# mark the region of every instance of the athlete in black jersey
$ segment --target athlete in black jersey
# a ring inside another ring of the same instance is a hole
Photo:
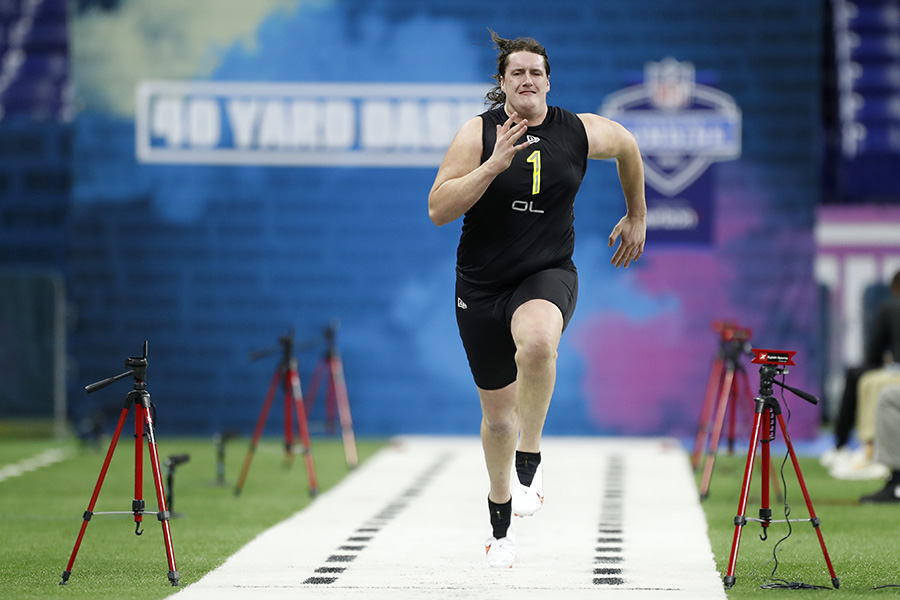
[[[485,546],[489,563],[495,567],[510,567],[515,559],[515,545],[510,530],[511,516],[532,516],[544,503],[540,449],[542,430],[555,383],[558,342],[573,312],[577,296],[577,274],[572,259],[574,247],[574,201],[589,159],[615,159],[627,209],[609,236],[610,247],[620,240],[610,262],[617,267],[627,267],[643,253],[646,230],[643,166],[636,140],[623,126],[595,114],[576,114],[547,104],[550,68],[545,48],[531,38],[504,39],[490,32],[498,48],[496,86],[487,94],[494,107],[465,123],[445,154],[429,196],[429,216],[436,225],[443,225],[465,215],[457,256],[457,317],[460,333],[479,394],[483,415],[481,433],[490,486],[488,498],[492,533]],[[516,466],[517,481],[511,485],[512,464]]]

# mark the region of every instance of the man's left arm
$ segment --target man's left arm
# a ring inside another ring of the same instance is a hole
[[[609,247],[613,246],[618,238],[622,239],[610,262],[617,267],[623,266],[627,268],[631,262],[638,259],[643,252],[646,236],[646,217],[647,211],[645,195],[643,164],[639,148],[634,136],[619,123],[591,113],[578,114],[584,125],[588,139],[588,158],[601,160],[606,159],[615,159],[620,182],[626,202],[626,213],[613,229],[609,237]]]

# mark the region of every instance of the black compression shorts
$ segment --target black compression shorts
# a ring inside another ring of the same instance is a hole
[[[564,331],[570,320],[576,304],[578,287],[577,272],[573,264],[567,267],[544,270],[531,275],[515,286],[499,292],[487,291],[470,285],[458,278],[456,286],[457,304],[456,314],[460,334],[476,385],[481,389],[490,390],[501,389],[516,380],[515,346],[511,333],[511,322],[513,314],[518,307],[531,299],[544,299],[553,303],[561,310]]]

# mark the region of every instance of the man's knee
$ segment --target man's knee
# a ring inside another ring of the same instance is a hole
[[[520,369],[540,366],[551,362],[555,362],[557,358],[558,338],[550,334],[545,334],[541,335],[540,332],[533,332],[532,334],[524,337],[517,346],[515,358],[516,362]]]
[[[516,347],[516,364],[521,368],[541,365],[556,360],[559,341],[562,330],[562,316],[558,308],[552,303],[542,300],[534,300],[522,305],[513,316],[512,332]]]

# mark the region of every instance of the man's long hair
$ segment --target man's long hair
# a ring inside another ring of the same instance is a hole
[[[501,79],[505,74],[509,61],[509,57],[513,52],[526,51],[543,56],[547,77],[550,73],[550,65],[546,50],[541,44],[531,37],[519,37],[513,40],[501,38],[495,31],[489,29],[494,46],[498,49],[497,64],[497,73],[491,76],[496,82],[486,95],[486,100],[490,103],[492,109],[506,104],[506,96],[501,87]]]

